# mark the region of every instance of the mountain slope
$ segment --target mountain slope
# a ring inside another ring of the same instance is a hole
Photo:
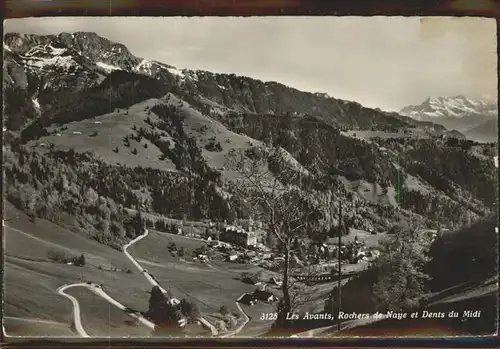
[[[52,93],[62,90],[78,93],[82,89],[99,85],[108,75],[119,70],[151,77],[169,85],[191,104],[208,111],[212,110],[214,103],[237,112],[281,114],[289,112],[299,115],[316,115],[333,125],[358,129],[391,129],[405,127],[419,123],[395,113],[390,113],[364,107],[357,103],[336,99],[324,94],[303,92],[275,82],[265,82],[232,74],[214,74],[204,71],[180,70],[165,64],[136,57],[122,44],[116,43],[89,32],[79,32],[43,36],[9,33],[4,37],[4,55],[6,50],[17,56],[16,60],[30,81],[28,95],[39,103],[43,110],[45,105],[51,105]],[[6,55],[7,62],[13,60]]]
[[[14,131],[8,159],[7,183],[10,187],[9,197],[21,207],[35,211],[27,197],[33,192],[56,190],[61,201],[52,204],[63,210],[88,210],[71,195],[92,189],[117,204],[131,208],[141,204],[145,211],[194,219],[230,220],[245,215],[240,198],[231,196],[231,182],[235,175],[224,168],[226,155],[230,149],[242,149],[249,158],[259,148],[280,147],[284,158],[306,176],[315,193],[311,198],[326,211],[328,190],[345,203],[346,219],[354,228],[384,230],[411,210],[426,224],[461,225],[465,216],[475,219],[491,212],[496,174],[491,165],[496,154],[493,146],[477,145],[457,140],[452,142],[436,137],[443,134],[453,135],[441,125],[375,109],[366,108],[357,103],[336,99],[323,94],[303,92],[274,82],[264,82],[246,77],[183,69],[133,56],[126,47],[89,32],[46,36],[6,34],[4,48],[4,89],[11,91],[6,94],[8,129],[21,131],[18,139]],[[60,173],[77,180],[78,190],[50,181]],[[47,168],[48,163],[57,168],[67,161],[73,163],[83,157],[82,169],[66,168],[62,170]],[[398,185],[403,196],[399,203],[394,199]],[[33,172],[26,162],[27,153],[32,160]]]
[[[491,120],[487,121],[464,132],[467,138],[470,139],[482,142],[498,142],[498,119],[496,118]]]
[[[70,100],[78,99],[79,94],[87,94],[86,90],[100,86],[111,74],[115,73],[113,77],[120,78],[116,73],[124,72],[143,74],[155,79],[161,78],[166,85],[170,81],[175,81],[175,77],[168,72],[169,66],[154,62],[146,61],[131,54],[125,46],[100,37],[94,33],[82,32],[72,34],[64,33],[44,36],[13,33],[5,34],[3,47],[4,57],[4,92],[17,95],[19,100],[4,112],[8,121],[7,130],[19,130],[39,115],[50,114],[54,108],[54,104],[58,104],[69,96]],[[33,112],[27,113],[23,111],[30,105],[38,110],[38,114]]]

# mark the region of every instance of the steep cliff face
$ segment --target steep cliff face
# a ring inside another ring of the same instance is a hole
[[[28,73],[27,75],[20,58],[17,54],[8,49],[4,44],[3,51],[4,55],[3,68],[3,95],[4,93],[3,103],[4,107],[3,112],[4,116],[3,121],[3,126],[10,130],[19,130],[31,120],[35,119],[38,115],[36,108],[36,103],[32,100],[29,88]]]
[[[58,37],[55,35],[39,35],[31,34],[9,33],[4,34],[4,45],[6,45],[14,52],[19,54],[26,53],[34,47],[48,44]]]
[[[123,70],[130,70],[137,66],[141,60],[130,53],[125,45],[113,42],[107,39],[103,38],[92,32],[77,32],[73,34],[66,33],[62,33],[57,37],[64,45],[74,50],[92,61],[105,67],[106,65],[122,69]]]

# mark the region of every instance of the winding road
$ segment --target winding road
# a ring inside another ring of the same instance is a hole
[[[71,301],[73,305],[74,315],[74,321],[76,330],[81,337],[90,337],[85,331],[81,323],[80,306],[77,299],[63,292],[65,290],[72,287],[85,287],[95,294],[99,296],[137,320],[144,325],[151,329],[155,329],[155,325],[138,313],[129,312],[127,307],[108,295],[99,285],[92,283],[76,283],[74,284],[64,285],[58,288],[57,292]],[[145,233],[132,240],[123,247],[123,251],[126,256],[143,275],[151,285],[159,287],[159,288],[165,295],[167,292],[157,281],[153,276],[142,267],[128,251],[129,247],[148,236],[149,232],[146,228]],[[240,305],[236,302],[237,307],[244,317],[244,322],[235,330],[220,336],[220,337],[224,338],[233,336],[239,333],[246,325],[251,320],[242,309]],[[200,316],[199,320],[201,324],[210,330],[213,336],[217,336],[219,334],[216,328],[207,320]],[[182,326],[185,322],[181,324]]]
[[[236,329],[221,336],[219,337],[223,338],[232,337],[237,334],[241,332],[242,330],[247,324],[250,320],[250,319],[242,309],[239,303],[237,302],[235,302],[237,307],[245,319],[243,323]]]
[[[69,288],[74,287],[80,286],[84,286],[86,284],[72,284],[70,285],[65,285],[58,288],[57,291],[59,294],[67,298],[71,301],[73,305],[74,315],[74,322],[76,330],[81,337],[90,337],[85,331],[81,324],[80,307],[77,299],[72,296],[65,293],[64,291]]]
[[[83,337],[90,337],[83,328],[81,323],[80,308],[78,300],[72,296],[65,293],[64,290],[74,287],[83,287],[88,289],[95,294],[106,300],[111,304],[123,311],[127,313],[130,317],[134,318],[147,327],[154,330],[155,326],[152,322],[148,320],[138,313],[134,313],[127,310],[128,308],[107,294],[99,285],[91,283],[79,283],[75,284],[65,285],[58,288],[57,291],[60,294],[71,300],[73,304],[74,312],[74,320],[76,329],[79,335]]]

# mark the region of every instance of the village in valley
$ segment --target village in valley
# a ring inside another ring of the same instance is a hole
[[[248,305],[253,305],[259,302],[273,303],[278,300],[282,284],[281,273],[285,257],[273,242],[271,234],[264,229],[262,224],[251,219],[235,221],[232,226],[224,222],[216,223],[205,221],[194,230],[192,225],[200,222],[186,222],[180,221],[167,229],[171,234],[205,242],[204,246],[188,252],[182,244],[171,242],[168,247],[171,256],[178,256],[183,261],[187,260],[212,266],[214,262],[222,262],[249,266],[260,267],[259,272],[253,273],[243,272],[240,277],[242,282],[256,286],[255,293],[243,293],[236,301]],[[338,254],[339,248],[339,240],[337,236],[328,237],[322,242],[300,239],[295,239],[293,250],[290,261],[291,276],[297,281],[309,286],[337,282],[339,273],[339,259],[341,263],[341,278],[352,276],[357,272],[367,269],[372,262],[381,254],[377,248],[378,241],[386,234],[352,229],[350,233],[342,238],[340,245],[340,259]],[[146,218],[146,226],[155,224]]]

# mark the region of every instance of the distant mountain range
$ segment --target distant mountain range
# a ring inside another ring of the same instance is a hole
[[[403,108],[399,111],[403,115],[408,116],[416,120],[433,122],[444,126],[450,130],[454,129],[464,134],[469,139],[480,141],[494,141],[497,139],[498,111],[498,105],[496,101],[486,100],[472,100],[462,95],[454,96],[428,98],[419,105],[411,105]]]

